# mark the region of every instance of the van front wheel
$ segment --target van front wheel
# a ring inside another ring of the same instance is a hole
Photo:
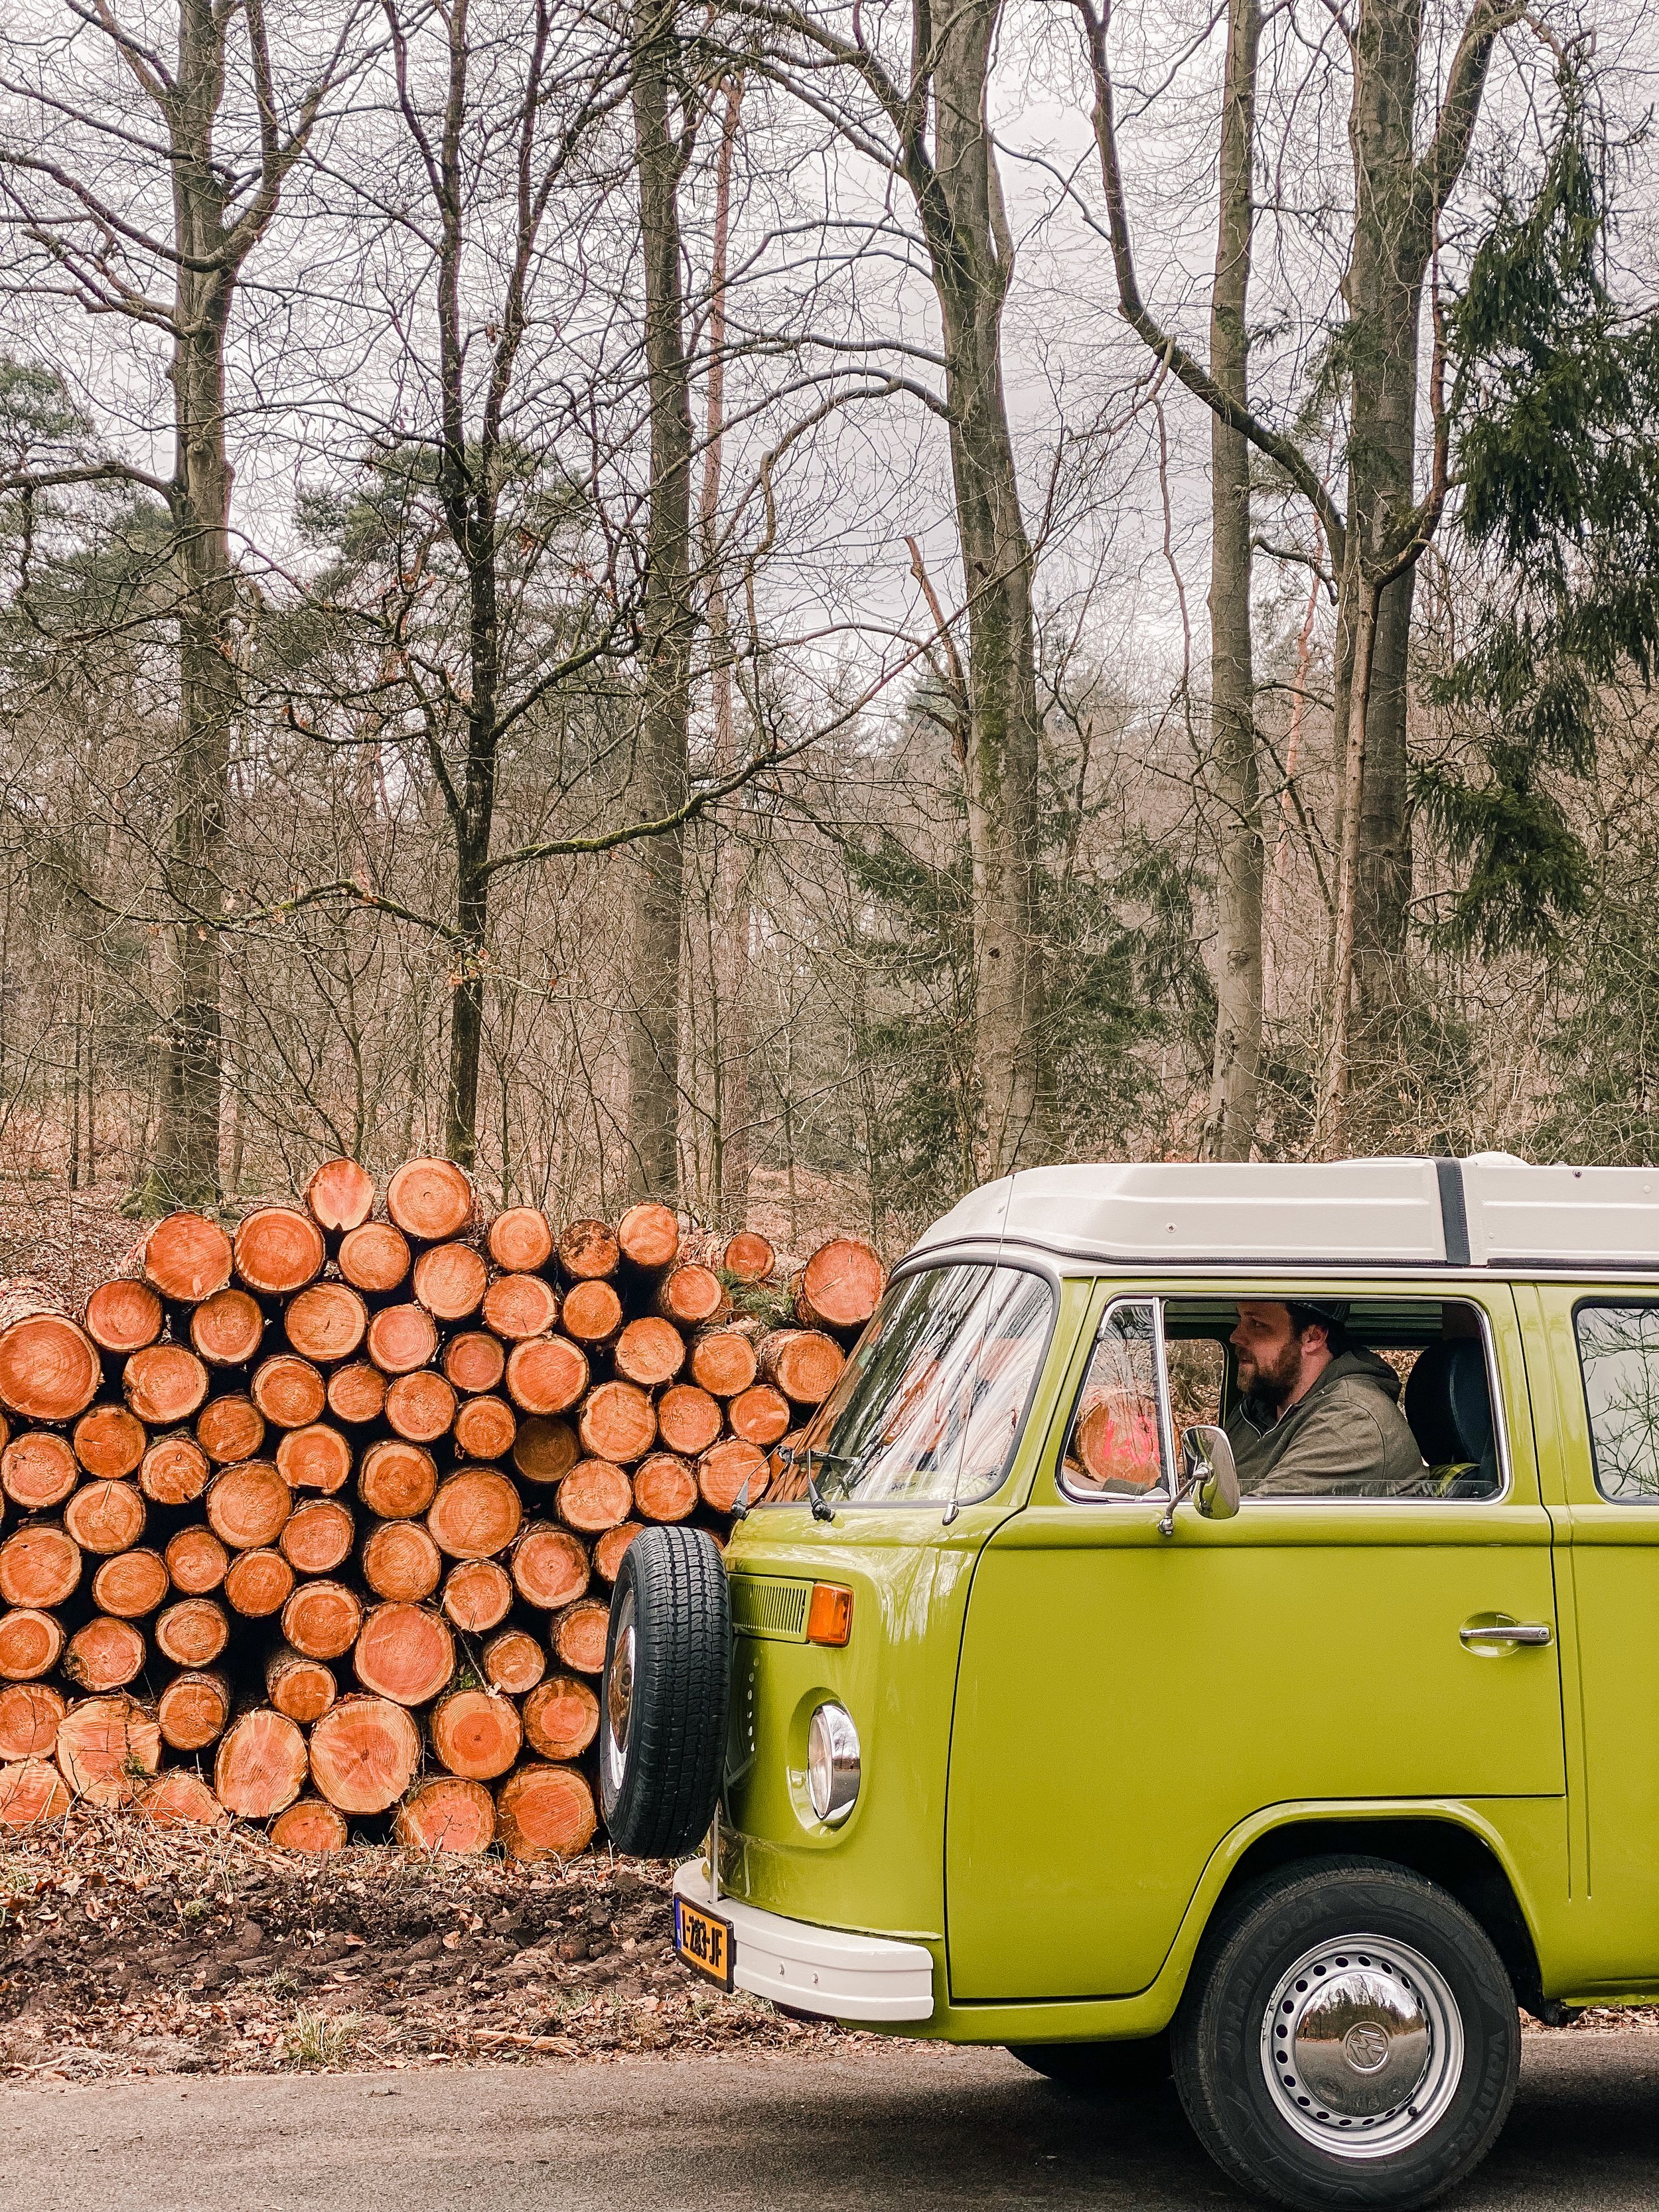
[[[1246,1893],[1205,1941],[1173,2036],[1176,2081],[1187,2116],[1212,2158],[1237,2182],[1292,2208],[1422,2206],[1468,2176],[1503,2128],[1518,2079],[1520,2041],[1516,1998],[1501,1960],[1485,1931],[1450,1894],[1412,1871],[1385,1863],[1334,1857],[1303,1863]]]

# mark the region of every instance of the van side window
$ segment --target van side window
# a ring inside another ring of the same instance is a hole
[[[1599,1494],[1613,1502],[1659,1502],[1659,1305],[1581,1305],[1574,1317],[1589,1418],[1595,1478]]]
[[[1120,1300],[1110,1306],[1103,1319],[1071,1425],[1060,1472],[1062,1488],[1079,1498],[1142,1497],[1159,1487],[1164,1479],[1160,1402],[1158,1322],[1154,1301]]]

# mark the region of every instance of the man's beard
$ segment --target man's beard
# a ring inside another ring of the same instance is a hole
[[[1292,1337],[1272,1365],[1253,1362],[1254,1373],[1245,1389],[1247,1396],[1275,1410],[1282,1407],[1293,1392],[1300,1375],[1302,1347],[1297,1340]]]

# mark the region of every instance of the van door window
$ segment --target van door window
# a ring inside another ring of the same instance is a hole
[[[1061,1486],[1071,1495],[1084,1498],[1143,1497],[1163,1486],[1165,1473],[1159,1380],[1160,1352],[1157,1304],[1150,1300],[1120,1300],[1109,1307],[1103,1319],[1070,1429],[1061,1468]]]
[[[1580,1305],[1574,1319],[1588,1410],[1595,1485],[1602,1498],[1616,1503],[1659,1503],[1659,1305]]]

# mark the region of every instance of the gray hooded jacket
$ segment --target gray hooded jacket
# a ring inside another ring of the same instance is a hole
[[[1357,1346],[1335,1356],[1302,1399],[1275,1421],[1272,1408],[1249,1398],[1240,1402],[1225,1425],[1237,1463],[1241,1491],[1249,1497],[1331,1496],[1383,1497],[1413,1494],[1421,1487],[1427,1470],[1400,1407],[1401,1379],[1383,1358]]]

